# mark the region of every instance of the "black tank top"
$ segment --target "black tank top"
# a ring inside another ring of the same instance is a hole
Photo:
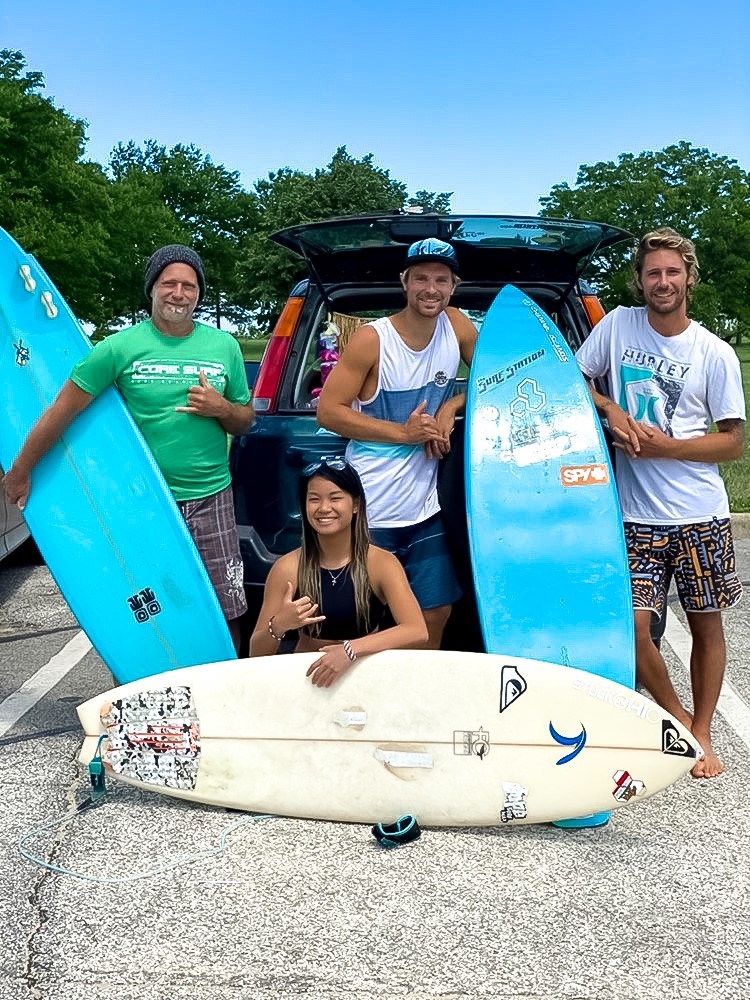
[[[334,570],[335,584],[329,571],[325,569],[320,569],[321,606],[318,613],[326,616],[326,620],[321,623],[319,634],[316,638],[331,640],[341,640],[359,638],[379,629],[387,607],[371,592],[369,605],[370,625],[368,630],[357,620],[353,580],[347,566],[340,576]]]

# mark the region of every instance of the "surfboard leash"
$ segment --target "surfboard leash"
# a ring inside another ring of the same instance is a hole
[[[104,734],[99,740],[93,757],[88,766],[90,785],[90,794],[62,816],[48,821],[22,835],[17,842],[18,851],[24,859],[51,872],[101,884],[120,884],[156,876],[179,867],[217,856],[227,848],[228,837],[239,828],[261,820],[279,818],[271,814],[261,814],[245,815],[222,831],[217,845],[194,853],[175,856],[167,863],[133,874],[108,877],[97,876],[69,869],[33,854],[26,846],[29,841],[43,832],[63,825],[89,809],[103,805],[107,798],[107,790],[104,763],[101,754],[101,745],[108,735]]]
[[[371,828],[371,832],[381,846],[388,848],[396,847],[418,839],[421,835],[421,830],[415,816],[405,815],[390,824],[377,823]]]

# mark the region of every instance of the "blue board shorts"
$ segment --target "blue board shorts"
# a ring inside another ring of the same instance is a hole
[[[624,527],[631,577],[634,610],[652,610],[661,618],[665,609],[670,583],[674,579],[679,599],[685,612],[706,612],[727,610],[739,602],[743,588],[736,571],[734,546],[729,519],[714,519],[708,522],[678,525],[655,525],[626,522]]]
[[[226,620],[231,621],[240,617],[247,609],[243,578],[243,564],[239,546],[239,538],[235,520],[232,488],[228,487],[208,497],[177,502],[215,589]]]
[[[391,528],[370,528],[372,543],[393,553],[403,565],[409,583],[422,610],[427,610],[455,603],[462,594],[452,562],[440,512],[417,524]]]

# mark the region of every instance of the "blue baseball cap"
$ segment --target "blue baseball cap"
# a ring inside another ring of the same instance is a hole
[[[416,242],[409,246],[404,269],[408,268],[416,264],[425,263],[439,263],[448,266],[454,274],[458,274],[458,261],[455,250],[449,243],[435,238],[427,238]]]

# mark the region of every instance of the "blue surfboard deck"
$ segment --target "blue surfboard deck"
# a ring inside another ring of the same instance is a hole
[[[504,287],[495,299],[482,324],[469,379],[466,446],[466,498],[471,559],[481,627],[487,652],[526,656],[582,669],[632,688],[636,683],[632,599],[622,521],[606,442],[584,379],[561,332],[536,303],[513,285]],[[608,817],[605,813],[577,825],[598,825]]]
[[[184,666],[233,658],[236,654],[218,599],[184,520],[148,448],[117,390],[109,389],[88,406],[33,471],[31,493],[24,513],[35,541],[79,624],[118,681],[126,682]],[[35,421],[56,396],[77,360],[91,349],[90,340],[38,262],[0,228],[0,466],[9,469]]]

